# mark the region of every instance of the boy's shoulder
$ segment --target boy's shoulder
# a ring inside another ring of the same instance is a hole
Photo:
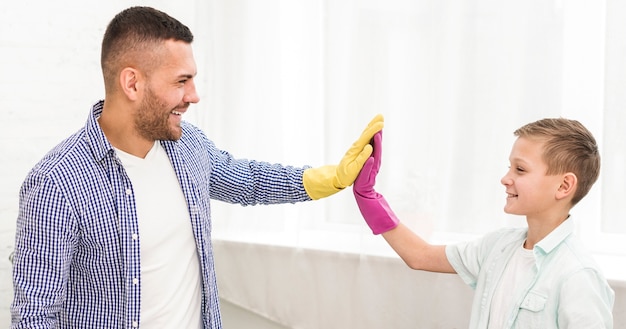
[[[558,268],[559,268],[562,273],[575,272],[582,270],[589,269],[599,272],[601,272],[600,267],[594,258],[591,252],[575,234],[571,234],[562,241],[562,242],[551,254],[549,259],[551,263]]]
[[[484,235],[480,240],[482,240],[483,244],[495,246],[496,245],[515,243],[522,241],[526,238],[528,231],[528,227],[504,227],[499,229],[495,230]]]
[[[521,246],[527,235],[528,228],[522,227],[507,227],[495,230],[475,239],[452,244],[447,246],[447,251],[451,254],[462,254],[473,255],[478,258],[483,259],[491,257],[498,257],[502,254],[510,254],[510,251]]]

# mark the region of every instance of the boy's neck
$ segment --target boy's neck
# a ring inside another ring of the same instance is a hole
[[[528,232],[526,240],[524,243],[524,249],[533,249],[535,245],[545,238],[549,234],[566,220],[569,218],[569,213],[564,215],[560,215],[547,218],[533,218],[527,217],[528,228]]]

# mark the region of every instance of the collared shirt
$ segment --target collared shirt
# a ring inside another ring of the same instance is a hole
[[[573,234],[574,224],[571,217],[534,246],[535,265],[533,278],[530,284],[519,292],[512,292],[511,296],[522,296],[513,302],[514,306],[507,317],[505,328],[543,329],[572,328],[588,329],[599,328],[613,328],[612,310],[614,301],[614,293],[597,265],[579,239]],[[469,329],[482,329],[487,328],[492,299],[508,261],[527,237],[527,228],[510,228],[495,231],[477,240],[446,246],[446,254],[451,264],[463,280],[474,289],[475,293]]]
[[[13,272],[14,300],[11,306],[12,328],[140,328],[141,287],[139,239],[141,235],[138,226],[133,187],[113,149],[96,121],[102,112],[103,100],[93,106],[85,126],[49,152],[28,174],[21,188]],[[198,128],[183,122],[181,139],[177,141],[160,141],[172,163],[188,206],[190,220],[200,260],[202,283],[202,315],[205,328],[221,328],[218,294],[211,241],[210,199],[245,205],[291,203],[310,200],[302,184],[302,174],[305,169],[235,158],[227,152],[218,149]]]

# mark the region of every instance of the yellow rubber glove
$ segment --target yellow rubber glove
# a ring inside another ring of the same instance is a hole
[[[364,164],[372,152],[371,140],[374,135],[384,127],[384,119],[382,115],[378,114],[372,119],[359,138],[354,142],[350,148],[345,154],[338,165],[328,165],[320,167],[306,169],[303,174],[303,184],[306,191],[310,198],[314,200],[320,199],[331,195],[353,184]]]

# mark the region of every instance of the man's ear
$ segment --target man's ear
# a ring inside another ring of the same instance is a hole
[[[125,67],[121,72],[119,77],[120,81],[120,87],[129,100],[134,101],[139,100],[139,86],[140,73],[136,69],[129,67]]]
[[[568,197],[572,197],[576,191],[577,185],[577,177],[574,173],[568,172],[563,175],[561,183],[557,191],[556,198],[560,200]]]

